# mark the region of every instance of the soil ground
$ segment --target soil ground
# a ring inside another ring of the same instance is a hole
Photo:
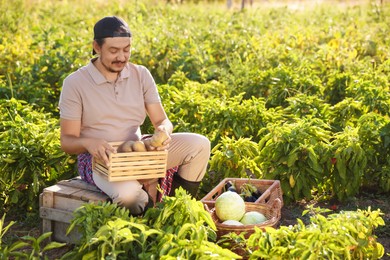
[[[299,218],[308,224],[308,217],[304,216],[302,218],[302,211],[305,210],[307,205],[314,205],[317,207],[332,209],[335,213],[344,210],[349,210],[366,209],[369,207],[374,210],[379,208],[385,214],[381,217],[385,220],[385,226],[380,227],[375,230],[375,234],[379,243],[383,245],[385,249],[385,254],[382,259],[390,259],[390,203],[389,194],[376,194],[370,191],[366,191],[351,199],[342,203],[334,201],[322,202],[310,201],[312,202],[302,202],[291,205],[285,205],[282,209],[282,215],[280,225],[288,226],[296,224],[296,219]],[[6,222],[13,220],[17,222],[15,223],[3,238],[3,243],[8,244],[17,240],[24,236],[31,236],[37,238],[41,235],[39,225],[36,224],[40,222],[39,218],[34,221],[29,220],[24,222],[16,219],[12,219],[8,218]],[[47,255],[48,259],[58,259],[73,247],[67,245],[66,247],[49,251]]]

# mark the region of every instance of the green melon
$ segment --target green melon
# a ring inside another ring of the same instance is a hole
[[[227,225],[239,226],[243,226],[244,225],[240,222],[236,220],[227,220],[221,223]]]
[[[267,219],[263,214],[256,211],[248,211],[250,212],[246,212],[240,221],[242,224],[247,225],[260,224],[266,221],[267,221]]]
[[[227,191],[223,193],[216,199],[215,206],[215,208],[216,214],[221,221],[229,220],[233,220],[240,221],[240,219],[244,216],[245,212],[245,203],[241,196],[235,192]]]

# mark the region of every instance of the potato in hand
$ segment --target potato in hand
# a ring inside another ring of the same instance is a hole
[[[167,140],[169,137],[167,133],[163,131],[156,131],[151,138],[150,143],[151,145],[155,147],[159,147],[163,146],[163,142]]]

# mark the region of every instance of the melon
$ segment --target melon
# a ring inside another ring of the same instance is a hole
[[[245,212],[245,203],[241,196],[235,192],[227,191],[223,193],[216,199],[215,204],[215,211],[218,218],[222,221],[229,220],[233,220],[240,221],[240,219],[244,216]]]
[[[246,212],[240,221],[242,224],[247,225],[260,224],[266,221],[267,221],[267,219],[263,214],[256,211],[248,211],[250,212]]]
[[[221,223],[227,225],[239,226],[243,226],[244,225],[240,222],[236,220],[227,220]]]

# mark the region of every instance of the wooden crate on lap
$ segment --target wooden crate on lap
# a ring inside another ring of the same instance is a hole
[[[93,171],[99,173],[109,181],[139,180],[142,179],[156,179],[165,177],[168,152],[166,151],[149,151],[145,152],[119,152],[110,154],[109,158],[110,164],[108,167],[101,161],[94,159],[92,165]],[[118,147],[124,142],[111,142],[110,144],[114,147]]]

